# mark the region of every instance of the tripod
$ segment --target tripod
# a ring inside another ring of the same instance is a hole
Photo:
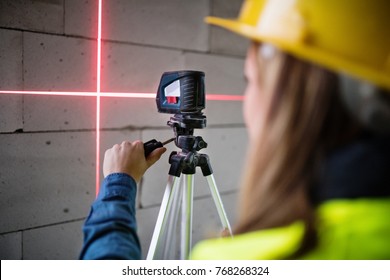
[[[194,128],[202,128],[205,126],[206,116],[191,116],[175,115],[167,124],[173,128],[176,136],[175,142],[176,146],[182,149],[181,152],[172,152],[169,158],[170,167],[168,180],[149,249],[147,259],[175,259],[178,254],[180,259],[188,259],[191,252],[192,238],[192,223],[194,180],[194,175],[196,171],[196,167],[200,167],[204,176],[206,178],[224,230],[232,234],[231,228],[214,178],[208,155],[198,153],[199,150],[207,147],[207,143],[199,136],[193,136],[193,132]],[[180,253],[171,249],[177,247],[178,239],[180,240]],[[181,211],[181,219],[180,232],[177,231],[180,211]],[[177,234],[181,238],[176,239]]]

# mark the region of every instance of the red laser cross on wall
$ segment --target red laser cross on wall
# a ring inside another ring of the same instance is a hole
[[[96,92],[83,92],[51,91],[8,91],[0,90],[0,94],[21,94],[40,95],[63,96],[83,96],[96,97],[97,102],[96,103],[96,193],[98,193],[100,182],[100,103],[101,97],[130,98],[155,98],[156,94],[154,93],[128,93],[120,92],[122,93],[110,92],[101,92],[101,65],[102,49],[101,45],[102,23],[102,18],[103,0],[98,0],[98,23],[97,46],[97,68],[96,73],[97,77],[96,82]],[[231,101],[242,101],[244,96],[240,95],[206,94],[206,100]]]

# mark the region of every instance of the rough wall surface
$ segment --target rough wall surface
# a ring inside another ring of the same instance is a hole
[[[96,97],[45,96],[0,94],[0,259],[77,259],[82,243],[82,226],[95,195],[95,179]],[[102,57],[102,92],[155,92],[161,75],[165,71],[188,69],[205,71],[207,93],[242,94],[244,89],[243,68],[247,41],[203,23],[203,18],[208,15],[234,17],[238,12],[242,0],[165,0],[112,0],[103,2]],[[85,91],[96,91],[96,69],[97,1],[61,0],[30,1],[24,0],[0,0],[0,90]],[[230,220],[234,222],[238,183],[244,158],[247,139],[242,117],[241,101],[208,101],[205,113],[208,119],[208,127],[194,133],[204,137],[210,146],[203,151],[210,156],[216,180]],[[103,97],[101,101],[101,153],[113,145],[126,139],[147,141],[153,138],[164,140],[172,137],[173,131],[165,125],[170,115],[157,113],[154,99],[143,99]],[[163,158],[146,173],[141,199],[142,205],[137,214],[144,256],[146,254],[167,180],[168,154],[176,148],[171,144]],[[206,181],[199,170],[195,177],[194,242],[218,232],[218,216],[210,196]]]

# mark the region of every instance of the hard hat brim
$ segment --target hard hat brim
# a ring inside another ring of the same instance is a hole
[[[334,71],[346,73],[361,79],[366,80],[384,88],[390,89],[390,77],[389,73],[385,73],[376,69],[355,63],[344,58],[336,54],[305,43],[306,42],[291,42],[265,34],[260,33],[255,27],[244,23],[236,19],[227,19],[215,17],[206,17],[205,20],[206,23],[221,27],[254,41],[269,43],[274,45],[282,50],[287,52],[301,59],[309,61],[313,63],[318,64]]]

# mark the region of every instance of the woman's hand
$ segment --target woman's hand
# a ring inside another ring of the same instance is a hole
[[[135,181],[139,182],[147,169],[160,159],[161,155],[166,151],[166,148],[159,148],[155,150],[145,159],[144,152],[144,147],[142,141],[128,142],[130,141],[125,141],[120,144],[115,145],[110,149],[108,149],[105,153],[103,164],[103,173],[105,177],[113,173],[125,173],[133,177]]]

